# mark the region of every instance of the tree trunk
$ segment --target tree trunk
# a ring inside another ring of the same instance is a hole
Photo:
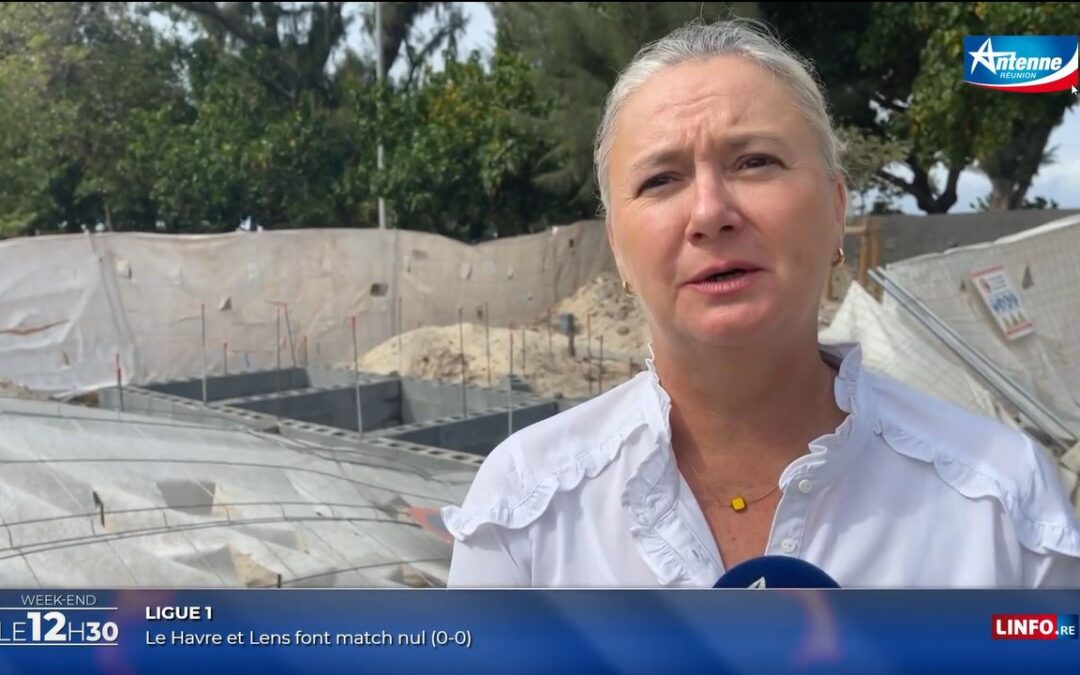
[[[921,166],[912,154],[906,162],[913,175],[913,179],[909,182],[891,174],[881,168],[877,173],[878,177],[898,187],[915,198],[917,206],[927,214],[940,213],[945,213],[957,202],[957,181],[964,166],[950,166],[945,188],[940,194],[935,195],[928,171]]]
[[[1001,210],[1022,208],[1028,190],[1035,175],[1046,158],[1045,149],[1054,125],[1045,123],[1032,126],[1026,126],[1016,131],[1008,143],[1002,145],[993,153],[985,157],[980,157],[980,166],[991,182],[992,190],[988,204],[990,210]]]
[[[1017,189],[1016,182],[1010,177],[999,176],[990,178],[992,190],[988,200],[988,210],[1009,210],[1018,208],[1023,199],[1023,195],[1017,195]]]

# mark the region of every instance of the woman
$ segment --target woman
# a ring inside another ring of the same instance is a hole
[[[818,566],[844,587],[989,587],[1080,586],[1080,530],[1052,464],[1020,433],[864,371],[858,347],[817,344],[817,305],[829,267],[841,263],[846,194],[837,143],[820,89],[806,64],[750,23],[686,26],[638,53],[609,96],[598,135],[595,157],[609,238],[625,291],[639,296],[650,325],[653,355],[647,371],[613,390],[510,437],[487,458],[462,506],[444,509],[444,521],[456,539],[449,586],[710,587],[733,565],[763,555],[793,556]]]

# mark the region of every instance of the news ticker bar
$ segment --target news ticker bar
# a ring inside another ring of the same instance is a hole
[[[804,672],[824,668],[838,672],[976,670],[983,672],[1075,672],[1080,659],[1077,615],[1080,611],[1080,591],[793,591],[789,590],[565,591],[327,590],[273,589],[269,590],[174,590],[0,591],[0,672],[32,672],[68,668],[82,672],[231,672],[236,670],[327,674],[365,669],[405,671],[436,668],[443,672],[481,672],[492,669],[529,672],[572,671],[633,672],[708,668],[712,672]]]

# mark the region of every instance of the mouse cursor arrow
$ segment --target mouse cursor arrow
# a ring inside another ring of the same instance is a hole
[[[1076,86],[1075,85],[1071,87],[1071,91],[1074,95],[1078,94],[1078,90]]]

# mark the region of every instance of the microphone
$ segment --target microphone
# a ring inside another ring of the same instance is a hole
[[[756,589],[779,588],[840,588],[839,584],[821,569],[803,560],[786,556],[764,556],[750,559],[739,564],[728,571],[714,584],[714,588],[749,588]]]

